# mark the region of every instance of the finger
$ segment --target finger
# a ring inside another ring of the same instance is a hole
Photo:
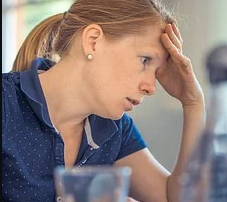
[[[162,42],[164,46],[167,50],[172,58],[172,55],[173,57],[174,52],[179,52],[179,50],[173,43],[169,37],[170,36],[166,33],[163,33],[161,37]]]
[[[174,32],[172,28],[172,26],[173,25],[170,24],[166,25],[166,29],[165,30],[172,42],[181,52],[182,50],[182,44],[180,40],[178,38]]]
[[[183,40],[179,30],[175,23],[172,24],[172,29],[175,34],[180,41],[182,45],[183,44]]]
[[[172,42],[169,37],[167,33],[163,33],[165,34],[162,34],[161,39],[164,46],[168,51],[171,57],[171,58],[175,63],[181,65],[179,66],[187,67],[191,65],[189,64],[191,64],[189,59],[183,55],[182,54]]]

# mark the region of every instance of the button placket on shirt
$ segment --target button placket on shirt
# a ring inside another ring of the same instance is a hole
[[[64,144],[60,134],[58,131],[51,131],[54,132],[53,143],[54,154],[53,159],[54,157],[54,162],[55,166],[62,165],[64,165]]]
[[[84,155],[84,157],[82,157],[81,161],[78,163],[77,163],[76,167],[79,168],[85,164],[92,155],[94,155],[94,153],[100,148],[98,147],[99,148],[90,147],[89,151],[88,149],[87,149]]]
[[[56,202],[61,202],[62,201],[62,197],[58,196],[56,199]]]

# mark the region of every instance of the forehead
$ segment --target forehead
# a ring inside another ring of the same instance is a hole
[[[164,47],[161,41],[161,34],[164,33],[164,28],[163,28],[160,26],[149,26],[151,27],[147,27],[144,32],[138,35],[132,35],[132,36],[128,38],[128,41],[131,45],[131,49],[134,53],[145,56],[149,56],[155,60],[152,61],[156,61],[158,65],[159,64],[164,64],[166,60],[169,56],[169,54],[165,48]]]
[[[139,35],[135,35],[134,38],[135,47],[138,48],[145,48],[156,49],[156,51],[163,52],[165,52],[165,49],[161,41],[161,34],[164,33],[164,29],[160,26],[149,26],[151,27],[147,27],[143,33]]]
[[[114,50],[116,48],[117,50],[122,49],[127,52],[133,51],[134,52],[142,54],[147,54],[151,56],[152,57],[157,56],[157,59],[162,60],[167,58],[168,57],[168,53],[164,47],[161,41],[161,34],[165,32],[164,31],[165,26],[163,25],[150,25],[152,26],[148,26],[144,29],[141,29],[141,33],[140,34],[136,34],[128,35],[119,40],[118,39],[118,43],[110,43],[110,48],[111,46]]]

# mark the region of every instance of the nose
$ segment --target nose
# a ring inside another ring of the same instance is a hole
[[[156,91],[156,86],[154,85],[150,86],[152,85],[149,85],[143,84],[141,88],[141,92],[142,91],[144,95],[151,96],[149,95],[154,95]]]
[[[154,77],[151,78],[150,76],[149,80],[141,82],[139,87],[141,92],[145,95],[150,96],[150,95],[154,95],[156,91],[156,78]]]

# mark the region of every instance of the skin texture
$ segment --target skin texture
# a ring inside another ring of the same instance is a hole
[[[152,96],[156,91],[156,82],[158,81],[169,94],[179,100],[182,104],[184,115],[184,121],[182,129],[182,140],[178,158],[175,166],[171,174],[157,162],[148,149],[144,149],[119,160],[114,164],[117,166],[130,166],[132,169],[132,175],[129,201],[139,200],[144,202],[148,201],[157,202],[177,202],[180,189],[178,184],[178,180],[190,150],[204,125],[204,103],[203,94],[194,74],[190,60],[182,53],[182,39],[179,30],[175,25],[155,26],[147,27],[145,32],[140,35],[130,35],[116,41],[111,41],[106,38],[102,31],[101,27],[95,24],[92,24],[85,28],[82,34],[77,36],[73,45],[69,52],[61,61],[48,71],[41,74],[39,76],[46,100],[50,116],[52,121],[60,133],[65,143],[65,152],[66,166],[73,166],[79,147],[85,118],[91,114],[95,114],[106,118],[117,119],[121,118],[125,112],[133,109],[134,105],[140,104],[145,96]],[[89,60],[86,56],[92,53],[93,59]]]

